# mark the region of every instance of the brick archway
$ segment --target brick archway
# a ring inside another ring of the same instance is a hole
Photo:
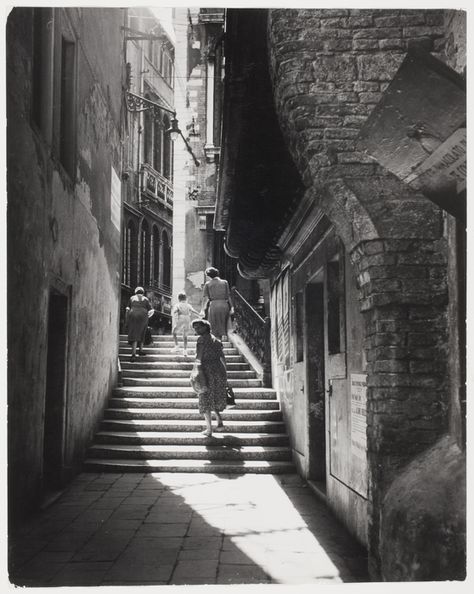
[[[416,194],[356,149],[355,140],[360,129],[403,59],[411,36],[422,35],[429,50],[440,43],[440,11],[420,11],[416,14],[405,14],[399,10],[274,10],[270,11],[268,30],[271,70],[277,114],[287,145],[312,198],[331,221],[349,253],[360,288],[360,307],[364,316],[368,385],[368,457],[370,502],[369,513],[369,554],[374,577],[380,575],[379,532],[384,496],[390,484],[405,465],[437,441],[447,429],[448,393],[446,379],[447,291],[447,255],[443,232],[443,213],[422,195]]]

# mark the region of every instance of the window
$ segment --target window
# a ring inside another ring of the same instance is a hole
[[[31,114],[32,120],[43,134],[50,142],[51,128],[52,94],[52,72],[51,68],[53,43],[53,13],[52,9],[46,8],[34,8],[33,14],[32,57],[32,81]]]
[[[145,286],[150,285],[150,275],[151,271],[150,262],[151,258],[150,239],[150,235],[148,223],[145,219],[142,224],[140,243],[141,262],[140,273],[141,279],[141,283]]]
[[[128,286],[133,286],[137,284],[137,276],[136,272],[137,266],[137,241],[136,228],[133,222],[129,221],[125,230],[123,239],[122,250],[122,283]]]
[[[71,177],[74,177],[75,157],[75,119],[74,106],[75,84],[75,43],[62,36],[61,43],[60,95],[59,140],[59,158],[64,167]]]
[[[163,143],[163,175],[168,179],[172,179],[172,152],[171,139],[169,134],[164,133],[162,137]],[[163,133],[170,128],[170,122],[169,118],[166,114],[163,119]]]
[[[153,252],[153,273],[152,278],[155,283],[159,283],[160,261],[160,233],[158,228],[155,225],[153,228],[152,240],[153,244],[152,248]]]
[[[303,361],[304,346],[303,323],[303,292],[301,291],[295,295],[295,316],[296,348],[296,362],[300,362]]]
[[[163,253],[163,285],[169,288],[171,285],[171,248],[167,231],[163,231],[162,239]]]
[[[344,307],[345,305],[343,281],[344,277],[341,265],[338,259],[327,263],[327,312],[328,351],[330,355],[344,352],[345,348],[344,341]]]

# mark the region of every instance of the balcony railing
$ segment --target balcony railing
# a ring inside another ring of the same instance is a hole
[[[140,189],[142,194],[163,205],[170,209],[173,209],[173,188],[171,182],[147,163],[142,163],[140,171]]]
[[[171,287],[162,283],[160,283],[157,281],[151,281],[149,285],[146,286],[150,288],[151,289],[156,290],[164,294],[164,295],[171,296]]]
[[[265,387],[271,387],[271,357],[270,334],[270,317],[263,319],[257,312],[234,287],[232,293],[235,314],[234,327],[234,331],[241,336],[247,345],[262,365],[263,369],[263,383]]]

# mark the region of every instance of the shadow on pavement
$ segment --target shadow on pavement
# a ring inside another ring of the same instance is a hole
[[[32,518],[9,538],[9,572],[11,583],[20,586],[63,586],[284,583],[291,584],[367,581],[365,552],[337,522],[327,508],[316,498],[296,475],[188,474],[175,473],[143,474],[84,473],[78,476],[51,506]]]

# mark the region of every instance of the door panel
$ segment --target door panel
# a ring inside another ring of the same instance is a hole
[[[356,286],[350,263],[346,254],[342,251],[337,261],[329,262],[325,278],[325,325],[328,336],[325,345],[327,405],[329,412],[329,471],[332,476],[364,497],[367,495],[366,433],[365,398],[366,393],[365,380],[365,364],[363,344],[363,335],[364,323],[360,313]]]

